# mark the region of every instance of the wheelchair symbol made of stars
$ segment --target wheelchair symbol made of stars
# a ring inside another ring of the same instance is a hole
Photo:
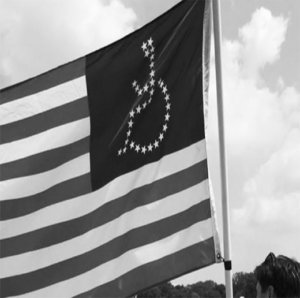
[[[143,154],[150,153],[159,148],[165,137],[166,131],[168,130],[168,126],[170,118],[170,112],[171,108],[170,97],[167,86],[164,81],[160,78],[159,80],[156,79],[155,70],[155,50],[152,37],[150,37],[147,41],[143,43],[141,47],[144,53],[145,58],[149,59],[149,75],[145,82],[142,86],[135,80],[133,81],[132,86],[137,96],[143,96],[147,93],[149,95],[148,99],[143,102],[143,104],[139,104],[129,112],[129,119],[127,123],[126,139],[124,143],[123,147],[118,150],[118,155],[120,156],[131,150],[139,154]],[[149,143],[145,144],[138,143],[137,141],[132,138],[132,132],[134,127],[135,121],[135,117],[140,114],[151,104],[152,100],[155,90],[155,88],[159,88],[163,96],[163,100],[165,103],[165,108],[164,121],[160,131],[158,133],[156,138],[152,139]]]

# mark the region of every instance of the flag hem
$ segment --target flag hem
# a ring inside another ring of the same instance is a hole
[[[212,25],[211,18],[211,0],[206,0],[205,5],[204,15],[203,36],[202,64],[202,70],[203,100],[204,113],[205,131],[205,136],[207,132],[208,114],[208,100],[209,88],[210,66],[210,61],[211,39],[211,29]],[[221,261],[220,257],[221,253],[220,241],[219,236],[216,214],[215,198],[213,189],[210,177],[210,172],[208,167],[209,176],[208,174],[209,185],[209,189],[211,201],[211,214],[213,233],[214,242],[215,248],[215,259],[216,263],[220,263]],[[206,143],[206,152],[207,150],[207,141]]]

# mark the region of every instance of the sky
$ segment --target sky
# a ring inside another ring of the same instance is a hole
[[[241,271],[249,272],[262,262],[268,253],[283,254],[300,260],[300,79],[300,0],[221,0],[222,39],[225,136],[228,178],[233,273]],[[112,42],[139,28],[179,2],[178,0],[63,0],[0,0],[0,88],[8,86],[73,60]],[[220,180],[216,102],[214,53],[212,46],[207,138],[209,168],[214,192],[220,235],[222,241],[222,216],[220,196]],[[181,283],[185,284],[210,279],[224,284],[224,272],[222,264],[216,264],[174,280],[175,284]]]

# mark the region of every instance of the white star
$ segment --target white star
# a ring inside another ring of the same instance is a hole
[[[147,46],[148,45],[144,42],[143,41],[142,48],[144,50],[146,50]]]
[[[162,80],[160,80],[159,85],[161,88],[163,87],[164,83]]]
[[[128,138],[127,140],[126,138],[125,145],[127,145],[129,141]]]
[[[136,109],[138,114],[142,111],[141,110],[140,104]]]
[[[141,96],[143,92],[141,89],[138,91],[138,95]]]
[[[145,146],[143,146],[142,149],[142,153],[145,154],[147,150]]]
[[[132,85],[134,88],[137,84],[137,81],[133,81]]]
[[[150,73],[150,75],[152,78],[155,74],[155,71],[153,69]]]
[[[137,85],[135,88],[136,93],[137,92],[139,91],[139,87]]]
[[[153,45],[150,49],[151,52],[154,52],[155,49]]]
[[[153,44],[153,40],[151,36],[148,40],[148,44],[151,46]]]
[[[153,147],[151,143],[148,147],[148,151],[152,151]]]
[[[118,152],[119,157],[122,153],[122,149],[121,148]]]
[[[144,88],[143,88],[145,92],[148,91],[149,86],[146,84],[145,84]]]
[[[150,92],[151,97],[154,93],[154,89],[151,89]]]
[[[167,91],[166,85],[165,87],[164,85],[162,92],[165,94]]]
[[[156,81],[152,78],[150,81],[150,85],[153,86],[154,86],[155,82]]]
[[[153,68],[154,66],[154,62],[151,62],[150,64],[150,68]]]
[[[169,102],[166,106],[166,110],[170,110],[170,108],[171,104]]]
[[[153,53],[150,57],[151,60],[154,60],[154,55]]]
[[[134,122],[133,123],[132,118],[128,123],[129,127],[132,127]]]
[[[125,147],[124,146],[123,153],[126,153],[127,148]]]
[[[134,111],[132,111],[134,110],[130,111],[129,115],[130,113],[130,117],[133,117],[134,115]]]
[[[150,53],[149,52],[147,49],[145,52],[145,57],[148,57]]]
[[[154,147],[157,148],[159,145],[158,141],[156,140],[154,143]]]
[[[167,129],[167,124],[163,125],[163,131],[166,131]]]
[[[130,145],[131,150],[134,146],[136,144],[132,141]]]
[[[150,97],[148,101],[148,105],[149,104],[152,102],[152,98]]]
[[[165,120],[168,121],[169,121],[170,116],[168,112],[165,116]]]
[[[147,105],[146,101],[145,103],[144,101],[143,108],[145,109]]]
[[[137,152],[141,151],[140,150],[140,146],[138,145],[136,145],[135,150]]]
[[[127,133],[128,138],[131,134],[131,130],[128,130]]]
[[[164,137],[162,133],[159,135],[160,142],[161,141],[162,141]]]
[[[170,98],[170,95],[168,94],[165,95],[165,99],[167,102]]]

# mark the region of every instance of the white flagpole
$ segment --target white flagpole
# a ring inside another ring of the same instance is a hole
[[[227,186],[226,154],[225,149],[224,128],[223,105],[223,96],[222,73],[222,63],[221,40],[221,25],[220,4],[220,0],[212,0],[213,15],[214,35],[215,58],[216,68],[216,83],[217,99],[218,121],[219,140],[220,152],[220,161],[221,183],[222,206],[223,218],[223,230],[224,254],[225,276],[226,298],[233,298],[232,278],[231,263],[231,251],[230,234],[229,211],[228,193]]]

